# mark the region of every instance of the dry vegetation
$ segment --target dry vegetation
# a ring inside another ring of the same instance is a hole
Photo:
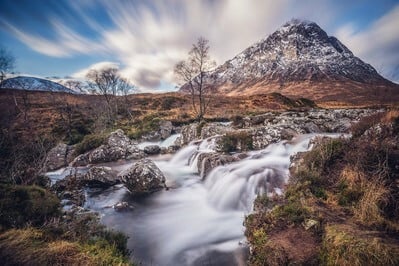
[[[384,114],[380,114],[364,119],[353,127],[353,137],[349,139],[321,139],[313,150],[301,156],[298,165],[291,170],[292,176],[284,197],[269,200],[262,197],[256,201],[257,212],[246,218],[246,234],[253,248],[250,265],[280,265],[284,264],[311,265],[399,265],[399,164],[399,111],[391,111]],[[298,243],[298,235],[301,239]]]

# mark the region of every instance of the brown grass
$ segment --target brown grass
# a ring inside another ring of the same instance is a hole
[[[345,225],[330,225],[325,227],[325,235],[323,243],[324,252],[323,255],[323,264],[328,265],[358,266],[367,265],[399,265],[399,246],[396,239],[378,236],[380,232],[359,230],[356,226],[347,224]]]
[[[84,244],[77,242],[58,240],[52,241],[47,239],[44,233],[38,229],[30,228],[24,229],[10,230],[0,235],[0,257],[2,260],[2,265],[130,265],[124,258],[115,251],[115,248],[103,243]]]

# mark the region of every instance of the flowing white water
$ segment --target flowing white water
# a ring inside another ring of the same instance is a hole
[[[288,179],[288,170],[291,155],[309,149],[309,142],[314,135],[303,135],[291,141],[285,141],[275,144],[269,145],[266,149],[249,153],[247,158],[231,164],[213,169],[204,180],[200,178],[196,169],[198,156],[201,152],[208,152],[213,150],[215,144],[213,139],[204,140],[200,143],[190,145],[182,149],[169,160],[161,159],[155,162],[165,175],[168,183],[172,188],[166,191],[162,191],[140,199],[133,199],[123,186],[114,187],[102,192],[88,193],[88,200],[85,206],[101,213],[103,223],[112,228],[120,230],[129,236],[128,246],[132,251],[132,260],[148,265],[245,265],[246,248],[239,243],[245,242],[243,222],[246,215],[251,212],[256,195],[279,193]],[[119,212],[107,207],[121,201],[127,201],[135,207],[132,211]]]
[[[154,141],[150,142],[150,141],[143,142],[139,144],[138,145],[139,149],[143,150],[146,146],[154,145],[158,145],[160,147],[164,147],[166,148],[174,144],[176,140],[180,135],[181,134],[174,134],[164,140],[160,141]]]

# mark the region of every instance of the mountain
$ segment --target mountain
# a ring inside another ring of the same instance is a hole
[[[232,59],[227,61],[206,75],[205,83],[213,88],[215,92],[231,95],[247,95],[276,92],[293,97],[305,97],[310,99],[327,101],[332,100],[366,100],[373,97],[380,99],[393,96],[398,97],[399,85],[393,83],[380,76],[375,69],[358,58],[344,45],[336,38],[328,35],[315,22],[293,20],[285,24],[271,35],[249,47]],[[187,92],[188,86],[183,86],[180,91]]]
[[[0,88],[7,89],[14,89],[34,91],[41,91],[62,92],[75,94],[78,93],[60,84],[49,80],[33,77],[21,76],[16,77],[7,79],[0,83]]]

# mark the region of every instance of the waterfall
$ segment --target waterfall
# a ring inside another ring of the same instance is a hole
[[[295,153],[308,150],[310,141],[315,135],[310,134],[300,136],[292,140],[269,145],[265,150],[249,152],[247,157],[237,162],[214,168],[203,181],[198,175],[197,162],[199,154],[206,152],[214,152],[216,139],[212,138],[192,143],[178,152],[169,160],[159,160],[155,162],[164,174],[171,189],[153,194],[148,197],[139,200],[130,198],[128,192],[123,188],[91,196],[89,208],[102,213],[102,222],[108,226],[122,231],[130,237],[128,246],[132,251],[132,257],[137,262],[141,262],[145,265],[197,265],[208,264],[210,260],[213,265],[242,265],[246,248],[239,243],[245,242],[243,222],[246,215],[252,211],[254,199],[258,195],[266,193],[269,195],[280,194],[289,177],[290,157]],[[110,205],[112,200],[116,202],[121,200],[128,201],[135,206],[135,210],[128,212],[117,212],[101,206]]]

